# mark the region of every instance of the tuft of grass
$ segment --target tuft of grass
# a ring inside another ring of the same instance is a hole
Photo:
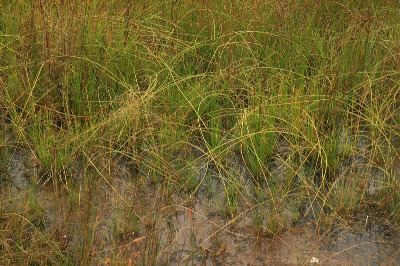
[[[2,131],[4,130],[1,130],[0,135],[0,170],[2,173],[6,171],[7,166],[10,156],[8,145],[6,139],[5,132]]]
[[[244,112],[242,119],[239,123],[240,129],[240,138],[243,138],[241,151],[247,166],[256,180],[262,180],[268,177],[268,161],[272,156],[277,143],[275,124],[275,119],[272,114],[264,113],[261,107],[256,109],[256,110],[248,112]]]
[[[27,133],[32,143],[32,150],[34,151],[36,159],[40,162],[41,167],[44,173],[51,174],[55,180],[58,178],[58,173],[67,168],[72,163],[78,146],[75,134],[77,134],[76,130],[70,131],[57,127],[49,116],[41,116],[39,115],[34,118],[34,121],[28,129]]]
[[[335,212],[343,217],[347,217],[351,218],[351,215],[356,212],[361,203],[364,196],[363,193],[360,193],[360,182],[358,176],[352,176],[347,178],[343,177],[343,178],[336,181],[332,186],[327,194],[328,198],[327,201],[329,202],[330,206]]]

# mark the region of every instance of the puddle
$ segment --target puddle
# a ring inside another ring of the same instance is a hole
[[[341,231],[335,232],[326,239],[323,248],[325,258],[323,260],[327,265],[331,264],[342,265],[400,265],[400,239],[399,235],[395,236],[387,236],[378,228],[374,228],[368,231],[362,230],[358,232],[350,231]]]
[[[383,265],[400,265],[400,236],[386,230],[379,224],[356,227],[350,229],[336,228],[327,233],[317,235],[311,224],[305,224],[301,227],[291,227],[285,232],[271,239],[255,229],[253,222],[253,208],[244,206],[240,207],[234,217],[228,215],[226,210],[224,188],[217,178],[212,178],[206,186],[202,186],[193,198],[174,195],[171,199],[165,200],[151,186],[144,189],[138,185],[135,179],[129,177],[129,169],[120,163],[114,166],[119,174],[111,177],[106,175],[93,184],[94,194],[85,194],[84,188],[80,188],[73,194],[56,196],[47,190],[39,188],[36,195],[43,209],[48,233],[59,245],[60,249],[69,254],[75,254],[72,261],[79,262],[82,253],[81,248],[85,241],[85,235],[90,234],[91,246],[87,252],[92,259],[92,263],[107,265],[117,260],[120,264],[139,263],[144,261],[143,257],[153,257],[157,265]],[[27,157],[22,151],[16,151],[10,161],[8,186],[14,187],[14,193],[27,193],[33,184],[27,179],[28,171],[24,162]],[[144,221],[135,221],[135,210]]]
[[[308,265],[312,264],[325,265],[400,265],[400,235],[385,235],[379,228],[354,230],[338,229],[330,233],[317,236],[310,226],[290,228],[287,232],[272,239],[259,236],[252,228],[251,218],[239,217],[235,223],[230,219],[224,219],[220,217],[210,217],[208,206],[216,206],[204,200],[195,202],[193,209],[179,208],[176,215],[170,220],[169,225],[164,231],[159,244],[163,247],[160,259],[164,265]],[[228,224],[232,222],[232,227]]]

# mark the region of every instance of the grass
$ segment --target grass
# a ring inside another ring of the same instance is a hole
[[[7,134],[7,128],[4,117],[0,117],[0,127],[1,125],[0,134],[0,178],[3,178],[3,173],[4,175],[7,171],[7,166],[9,162],[10,158],[10,154],[11,148],[9,144],[9,142]]]
[[[166,189],[168,195],[183,194],[193,196],[211,179],[216,179],[222,184],[225,202],[221,212],[232,218],[240,212],[243,205],[262,206],[253,216],[255,227],[263,228],[268,236],[277,235],[312,211],[317,221],[331,219],[347,224],[358,212],[378,213],[394,224],[399,224],[400,104],[399,68],[400,6],[396,1],[325,1],[318,3],[307,1],[224,1],[204,2],[144,1],[128,2],[99,0],[87,2],[0,1],[3,11],[0,17],[0,122],[10,124],[11,133],[0,132],[0,171],[5,172],[11,146],[30,151],[39,168],[40,179],[51,180],[57,191],[67,191],[80,201],[81,194],[99,193],[88,183],[103,182],[115,192],[120,191],[113,186],[115,162],[120,160],[133,168],[134,178],[140,187],[154,187]],[[1,242],[0,255],[7,263],[30,263],[43,258],[36,253],[47,243],[52,250],[42,255],[52,263],[80,262],[85,263],[105,255],[91,252],[93,240],[89,234],[97,227],[93,217],[81,218],[86,225],[79,259],[68,248],[60,250],[53,235],[45,235],[45,226],[31,225],[38,219],[36,214],[16,206],[9,212],[4,212],[0,223],[4,231],[16,233],[18,238],[13,244]],[[116,207],[123,213],[121,221],[114,221],[115,235],[123,235],[125,231],[138,231],[142,222],[125,199]],[[80,182],[76,176],[82,169],[90,169],[93,181]],[[159,253],[159,249],[147,243],[149,253],[143,263],[158,264],[150,258],[152,252]],[[280,215],[289,204],[292,221],[283,221]],[[204,176],[198,173],[205,164],[208,170]],[[86,205],[91,210],[93,198],[88,197]],[[375,175],[383,178],[372,182]],[[117,252],[111,259],[118,261]],[[370,194],[372,183],[377,184]],[[22,221],[22,228],[14,227]]]
[[[1,168],[2,172],[5,172],[6,168],[8,162],[9,154],[6,141],[5,138],[4,134],[2,131],[2,135],[0,138],[0,170]]]

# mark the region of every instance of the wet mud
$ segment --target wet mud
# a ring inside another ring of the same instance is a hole
[[[8,174],[1,184],[3,207],[3,212],[7,210],[17,212],[19,208],[23,208],[27,198],[33,193],[41,210],[42,230],[56,242],[59,249],[66,254],[73,254],[71,261],[77,263],[88,262],[93,265],[110,265],[114,263],[137,265],[145,264],[168,265],[400,265],[400,235],[382,222],[368,221],[368,217],[360,218],[358,223],[349,227],[333,225],[326,231],[317,230],[314,223],[307,221],[290,226],[277,235],[267,235],[262,224],[255,227],[253,218],[256,208],[244,205],[239,208],[235,214],[229,214],[226,210],[226,202],[223,184],[215,178],[208,181],[207,186],[201,186],[195,194],[171,195],[159,188],[141,183],[131,176],[129,167],[121,161],[112,166],[116,171],[106,173],[98,181],[88,182],[84,180],[69,191],[62,193],[55,193],[45,185],[38,186],[32,177],[35,173],[28,161],[32,159],[27,151],[15,150],[8,164]]]

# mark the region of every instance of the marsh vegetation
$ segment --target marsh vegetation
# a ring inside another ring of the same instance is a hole
[[[375,244],[365,254],[382,254],[362,264],[399,263],[400,179],[400,7],[399,1],[281,1],[189,1],[128,1],[104,0],[86,1],[0,0],[0,264],[164,265],[213,263],[217,265],[250,263],[254,265],[286,263],[307,264],[317,249],[322,263],[357,264],[359,260],[341,260],[341,256],[368,241]],[[341,235],[346,230],[349,242],[336,246],[321,236]],[[287,251],[290,245],[278,245],[282,253],[270,253],[281,239],[296,247],[296,252]],[[390,243],[382,249],[375,243]],[[301,227],[306,228],[301,234],[295,233]]]

